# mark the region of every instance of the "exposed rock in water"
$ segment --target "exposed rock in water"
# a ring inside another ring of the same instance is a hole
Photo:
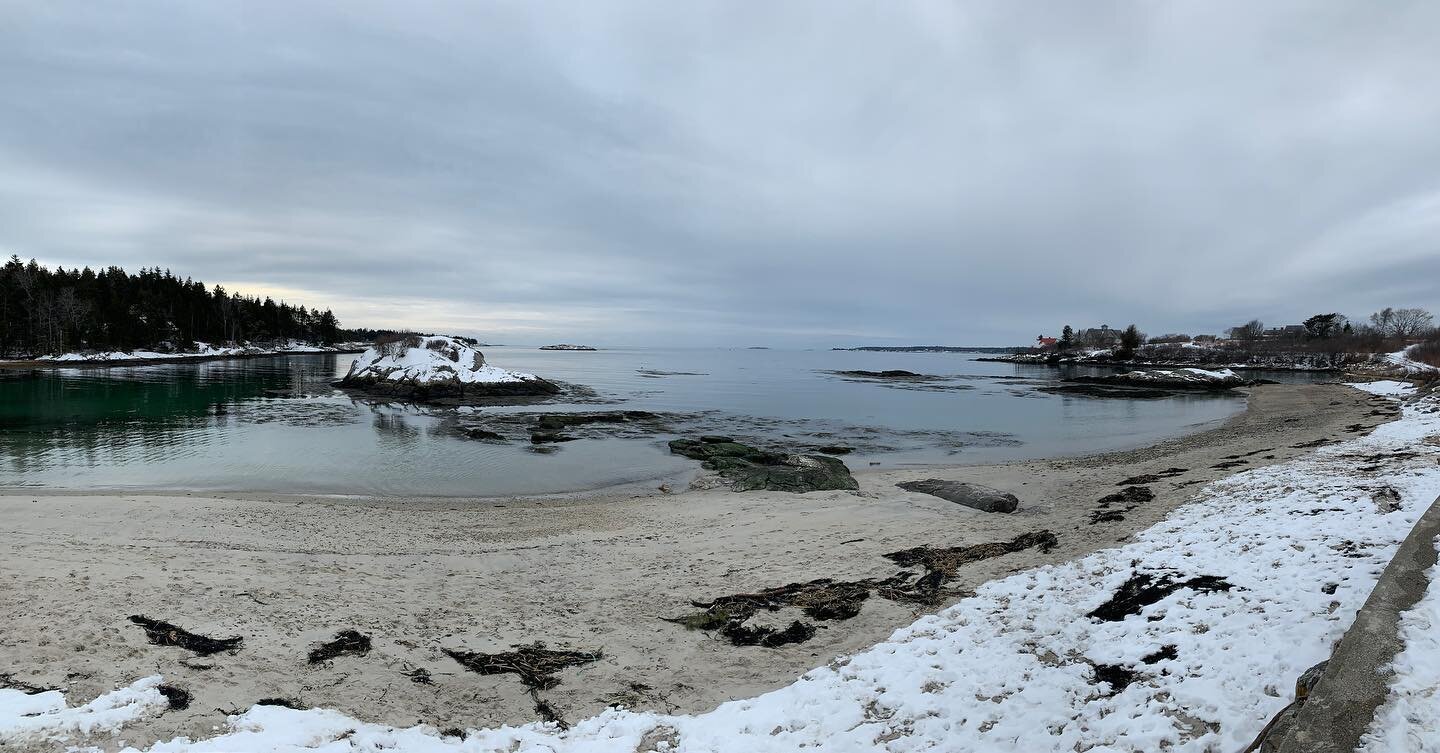
[[[842,461],[832,457],[781,453],[762,450],[717,436],[699,439],[674,439],[668,444],[673,453],[701,461],[703,466],[720,474],[736,491],[771,490],[799,493],[827,490],[858,490],[858,484]]]
[[[878,371],[856,370],[842,370],[833,372],[836,375],[856,378],[871,379],[924,380],[932,380],[942,378],[938,376],[922,374],[903,370],[888,370]]]
[[[347,375],[335,385],[381,396],[417,401],[480,402],[494,398],[543,396],[560,393],[558,386],[535,375],[488,366],[481,352],[454,338],[411,335],[376,343],[354,360]]]
[[[985,512],[1011,513],[1015,511],[1019,504],[1018,498],[1013,494],[982,485],[957,481],[949,481],[938,479],[926,479],[899,483],[895,485],[904,490],[932,495],[942,499]]]
[[[1118,385],[1088,384],[1062,384],[1038,387],[1037,391],[1053,394],[1103,398],[1144,399],[1157,399],[1174,397],[1180,394],[1174,390],[1154,388],[1143,388]]]
[[[540,431],[558,431],[569,427],[600,423],[622,423],[656,418],[655,414],[645,411],[609,411],[593,413],[566,413],[544,414],[539,417],[536,424],[536,429]]]
[[[816,448],[816,452],[829,455],[844,455],[853,452],[855,448],[839,445],[828,445]]]
[[[464,430],[465,435],[470,438],[485,441],[505,441],[505,438],[500,434],[496,432],[480,428],[470,428]]]
[[[1177,369],[1154,369],[1130,371],[1113,375],[1075,377],[1065,381],[1072,383],[1131,387],[1154,388],[1188,391],[1204,391],[1227,390],[1251,384],[1246,380],[1228,369],[1214,371],[1195,368]]]

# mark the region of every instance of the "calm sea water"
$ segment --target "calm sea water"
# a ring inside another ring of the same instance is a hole
[[[368,404],[326,386],[349,366],[351,356],[319,355],[124,368],[0,371],[0,486],[102,489],[169,489],[378,495],[475,496],[555,493],[650,481],[689,472],[695,463],[669,455],[664,443],[676,433],[635,439],[597,438],[565,443],[549,454],[537,454],[524,442],[498,444],[473,441],[456,432],[457,411]],[[975,355],[762,350],[640,349],[563,352],[507,347],[486,349],[491,363],[593,388],[589,403],[469,411],[458,416],[482,424],[488,414],[532,411],[638,409],[677,414],[676,432],[718,431],[783,445],[850,444],[861,450],[844,458],[852,468],[987,461],[1084,453],[1131,447],[1215,423],[1244,408],[1240,398],[1199,396],[1147,401],[1105,400],[1050,395],[1033,389],[1058,378],[1052,369],[975,361]],[[902,369],[950,378],[926,388],[845,380],[830,371]]]

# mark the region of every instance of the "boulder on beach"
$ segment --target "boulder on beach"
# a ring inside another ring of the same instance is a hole
[[[408,335],[374,344],[357,357],[338,386],[386,396],[418,400],[482,400],[487,398],[537,396],[555,394],[560,391],[558,386],[535,375],[487,365],[482,353],[454,337]]]
[[[899,488],[909,491],[927,494],[985,512],[1012,513],[1018,508],[1019,500],[1015,495],[982,485],[964,482],[935,479],[926,479],[895,484]]]
[[[700,439],[677,439],[670,442],[669,447],[673,453],[702,461],[703,467],[718,472],[736,491],[769,490],[799,493],[827,490],[858,490],[858,484],[842,461],[832,457],[773,452],[756,448],[722,436],[707,436]]]

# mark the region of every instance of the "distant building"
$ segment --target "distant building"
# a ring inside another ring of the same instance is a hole
[[[1296,324],[1270,328],[1265,329],[1262,336],[1265,339],[1302,339],[1307,335],[1308,331],[1305,326]]]
[[[1120,331],[1111,328],[1107,325],[1102,325],[1098,328],[1089,328],[1082,331],[1077,335],[1077,340],[1081,343],[1089,346],[1106,347],[1118,344],[1120,340]]]
[[[1042,349],[1052,349],[1056,347],[1058,341],[1057,338],[1042,336],[1036,338],[1036,347]]]

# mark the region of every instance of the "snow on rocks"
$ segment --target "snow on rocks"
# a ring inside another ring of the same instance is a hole
[[[1099,378],[1109,383],[1164,387],[1176,389],[1226,389],[1244,385],[1246,381],[1230,369],[1211,370],[1198,368],[1181,368],[1179,369],[1154,369],[1136,370]]]
[[[482,353],[466,343],[452,337],[411,335],[392,341],[372,345],[355,359],[339,386],[356,388],[388,395],[400,395],[413,398],[452,398],[557,394],[559,387],[535,375],[487,365]]]
[[[129,686],[105,694],[81,706],[68,706],[63,692],[58,690],[30,693],[17,689],[0,689],[0,747],[42,740],[62,740],[73,735],[89,736],[99,732],[114,732],[125,724],[157,713],[168,705],[166,699],[157,688],[162,680],[158,675],[139,680]]]
[[[1330,654],[1408,530],[1440,492],[1440,446],[1426,440],[1440,435],[1435,396],[1404,406],[1401,419],[1298,459],[1250,471],[1210,484],[1168,518],[1119,546],[1069,562],[1030,570],[981,585],[973,596],[897,631],[886,642],[811,671],[786,688],[695,715],[669,715],[613,709],[564,729],[543,723],[471,731],[462,741],[425,726],[400,729],[350,719],[334,712],[258,707],[229,720],[229,730],[207,741],[172,740],[145,749],[153,753],[200,753],[204,751],[345,751],[572,753],[655,751],[677,752],[902,751],[967,750],[1024,753],[1087,751],[1199,753],[1242,749],[1287,701],[1292,679]],[[1118,619],[1100,620],[1089,615],[1138,575],[1182,583]],[[1368,497],[1380,485],[1399,491],[1398,508],[1381,513]],[[1397,384],[1381,382],[1358,387],[1380,395],[1409,394]],[[1190,587],[1202,575],[1224,580],[1229,589]]]
[[[47,355],[36,357],[34,361],[67,364],[109,364],[131,362],[178,361],[289,354],[305,354],[339,352],[352,348],[345,344],[333,346],[317,345],[294,340],[263,347],[248,343],[221,347],[197,341],[194,350],[171,352],[143,351],[70,352],[58,355]]]
[[[1362,753],[1440,753],[1440,564],[1427,570],[1429,584],[1425,594],[1412,608],[1400,616],[1399,634],[1405,648],[1393,660],[1394,676],[1387,699],[1376,714],[1358,749]],[[1440,552],[1440,536],[1433,543]]]

